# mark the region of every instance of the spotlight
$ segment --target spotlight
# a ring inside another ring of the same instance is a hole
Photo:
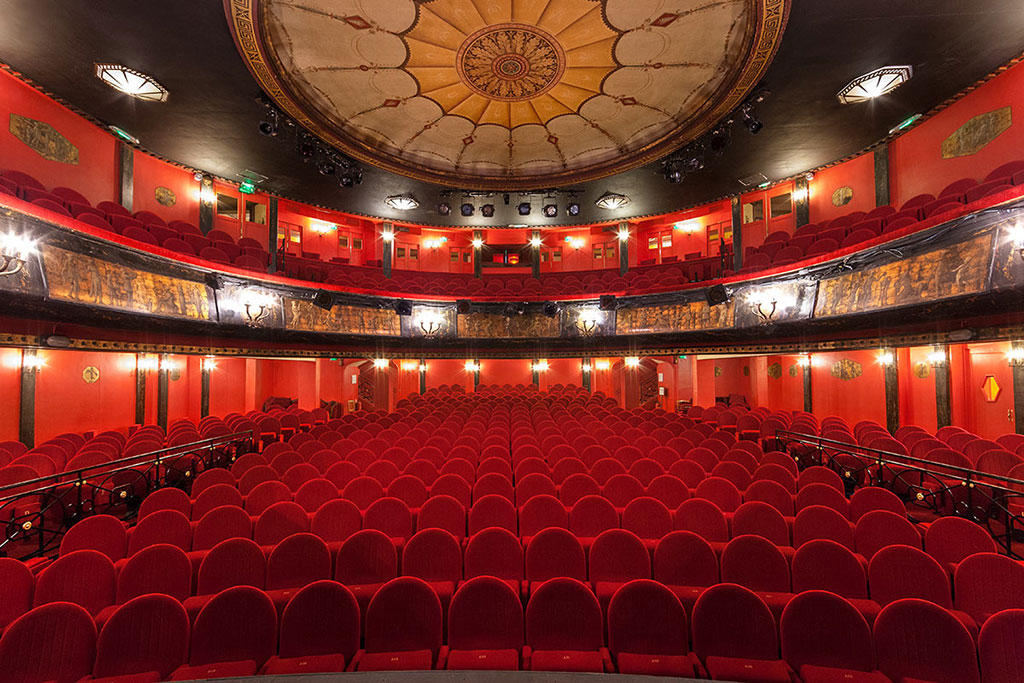
[[[298,150],[304,162],[312,160],[316,152],[316,146],[313,140],[307,136],[300,139]]]
[[[532,209],[530,202],[522,202],[517,205],[517,211],[520,216],[526,216],[530,214]]]
[[[524,310],[523,305],[509,302],[503,306],[502,313],[503,315],[510,318],[524,314]]]
[[[486,204],[481,207],[481,212],[482,216],[486,218],[490,218],[494,216],[495,209],[493,204]]]
[[[313,304],[317,307],[328,311],[332,309],[334,304],[334,295],[327,291],[321,290],[314,295]]]
[[[354,180],[352,176],[345,174],[340,177],[339,181],[339,185],[344,188],[350,188],[354,186]]]
[[[545,302],[543,307],[543,311],[544,315],[550,318],[553,318],[557,316],[560,310],[558,304],[554,302]]]
[[[566,209],[567,215],[572,216],[578,216],[580,212],[580,203],[573,201],[568,204]]]
[[[395,305],[395,309],[396,313],[400,316],[410,316],[412,313],[412,305],[410,301],[404,300],[399,300]]]
[[[437,210],[438,215],[443,216],[448,216],[451,211],[451,206],[447,203],[443,202],[438,205]]]
[[[268,109],[264,120],[259,123],[259,131],[262,135],[274,137],[278,135],[279,131],[279,116],[276,110],[272,109]]]
[[[713,306],[725,303],[728,299],[728,293],[723,285],[716,285],[706,290],[706,298],[709,306]]]
[[[471,309],[471,301],[467,299],[458,299],[456,302],[456,310],[457,314],[468,314]]]
[[[334,163],[324,160],[326,161],[321,161],[318,165],[318,171],[323,175],[331,176],[336,174],[336,167]]]
[[[669,160],[664,167],[664,174],[667,181],[673,184],[677,184],[682,182],[685,176],[683,171],[681,162],[678,160]]]
[[[462,216],[467,217],[473,216],[475,212],[475,208],[473,204],[468,202],[461,204],[460,208],[460,212]]]
[[[745,109],[743,112],[743,121],[745,126],[751,135],[755,135],[761,131],[763,127],[763,123],[759,119],[755,118],[749,109]]]
[[[616,310],[618,304],[615,296],[606,294],[607,295],[601,295],[599,299],[599,309],[602,310],[609,311]]]
[[[542,211],[543,215],[549,218],[553,218],[557,217],[558,213],[558,209],[557,205],[553,204],[548,204],[543,206]]]
[[[712,152],[715,156],[719,156],[723,154],[728,145],[730,140],[728,127],[722,126],[712,132],[708,141],[708,150]]]

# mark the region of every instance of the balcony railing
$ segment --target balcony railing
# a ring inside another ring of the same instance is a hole
[[[91,515],[107,513],[126,520],[135,514],[143,498],[154,490],[167,487],[189,488],[197,473],[209,468],[228,465],[241,455],[251,450],[256,436],[252,431],[243,431],[188,443],[0,487],[0,524],[4,530],[0,542],[0,556],[12,556],[24,559],[47,554],[58,547],[64,534],[71,525]]]
[[[929,522],[940,516],[959,516],[975,522],[986,528],[997,543],[1011,557],[1022,559],[1019,543],[1024,540],[1024,481],[946,463],[875,449],[822,437],[780,429],[775,435],[779,446],[791,454],[802,468],[820,464],[841,475],[848,493],[862,486],[878,486],[890,490],[907,504],[910,520],[920,523]]]

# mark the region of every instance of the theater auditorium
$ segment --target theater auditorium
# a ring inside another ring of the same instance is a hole
[[[189,2],[0,0],[0,683],[146,683],[218,679],[456,683],[708,680],[756,683],[1024,683],[1024,4],[1017,0],[200,0]]]

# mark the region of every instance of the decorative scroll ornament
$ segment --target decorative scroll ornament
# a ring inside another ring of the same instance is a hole
[[[9,123],[9,130],[12,135],[32,149],[45,159],[71,165],[79,165],[79,149],[51,125],[42,121],[11,113]]]

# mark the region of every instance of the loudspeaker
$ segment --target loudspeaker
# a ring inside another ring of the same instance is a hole
[[[557,316],[559,312],[559,307],[557,303],[553,302],[545,302],[543,307],[543,311],[544,315],[550,318],[553,318]]]
[[[412,313],[412,305],[409,301],[403,300],[399,300],[395,305],[395,309],[396,313],[400,316],[410,316]]]
[[[709,306],[715,306],[726,302],[729,298],[725,288],[723,285],[719,284],[711,287],[706,290],[706,296]]]
[[[466,299],[460,299],[456,301],[456,312],[459,314],[468,314],[471,309],[471,301]]]
[[[220,290],[222,287],[222,282],[218,274],[214,273],[206,273],[204,276],[204,281],[207,286],[214,290]]]
[[[617,309],[617,298],[613,295],[601,295],[599,301],[599,309],[609,311]]]
[[[312,303],[319,308],[330,311],[334,304],[334,297],[332,293],[320,289],[313,297]]]

